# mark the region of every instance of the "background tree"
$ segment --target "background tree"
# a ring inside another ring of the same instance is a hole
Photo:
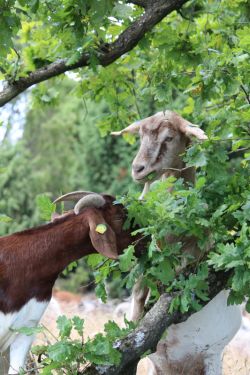
[[[0,211],[16,220],[1,223],[1,233],[11,232],[32,226],[41,222],[35,199],[37,195],[47,193],[51,199],[59,195],[63,192],[82,189],[115,194],[123,194],[129,189],[136,191],[136,186],[131,182],[130,171],[130,163],[131,147],[123,141],[112,137],[101,137],[95,125],[99,118],[107,113],[107,106],[103,102],[97,105],[90,101],[86,102],[70,93],[74,90],[74,83],[67,78],[60,82],[60,86],[50,84],[53,90],[57,90],[57,99],[48,105],[41,103],[42,94],[34,92],[34,100],[33,107],[27,112],[26,119],[21,139],[13,142],[11,132],[2,144],[0,149],[2,170],[0,176],[1,197],[0,204]],[[68,99],[66,103],[63,99],[68,94]]]

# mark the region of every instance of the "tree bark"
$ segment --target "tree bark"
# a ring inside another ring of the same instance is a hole
[[[112,365],[108,366],[97,366],[91,365],[77,375],[134,375],[136,370],[137,364],[143,354],[148,350],[155,351],[157,344],[165,330],[171,325],[183,322],[194,312],[190,311],[184,314],[177,311],[170,315],[166,314],[174,297],[167,294],[163,294],[156,303],[149,311],[139,323],[137,328],[124,338],[115,342],[113,346],[120,351],[122,355],[120,364],[117,366]],[[211,299],[223,289],[224,289],[230,276],[230,273],[218,272],[216,273],[211,273],[209,277],[209,298]]]
[[[133,49],[144,36],[149,31],[166,16],[174,10],[177,10],[189,0],[157,0],[153,1],[149,0],[139,0],[130,2],[145,7],[145,12],[128,27],[127,29],[123,31],[113,43],[100,47],[97,52],[97,56],[99,60],[99,64],[106,67],[119,58],[119,57]],[[12,82],[7,82],[0,94],[0,107],[4,105],[24,91],[33,85],[72,70],[79,68],[85,67],[89,65],[89,55],[87,52],[82,54],[82,55],[76,63],[68,65],[66,59],[61,59],[34,71],[30,73],[25,77],[20,78]]]

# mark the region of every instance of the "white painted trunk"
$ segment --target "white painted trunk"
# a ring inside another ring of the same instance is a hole
[[[241,324],[241,307],[235,305],[227,306],[228,291],[223,290],[198,312],[189,317],[185,322],[175,325],[170,326],[167,332],[167,336],[159,342],[156,353],[149,356],[154,364],[154,375],[179,375],[186,374],[191,375],[195,374],[216,375],[221,375],[221,358],[224,348],[232,339],[239,329]]]

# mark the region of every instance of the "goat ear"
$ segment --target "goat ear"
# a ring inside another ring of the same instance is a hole
[[[116,241],[116,236],[114,232],[110,226],[106,222],[101,214],[96,210],[92,211],[89,217],[89,226],[90,230],[89,233],[91,241],[96,251],[105,256],[112,259],[117,259],[118,255]]]
[[[204,140],[208,139],[208,138],[204,131],[198,127],[199,126],[193,124],[182,118],[181,118],[179,123],[179,127],[180,129],[188,138],[195,137],[200,140]]]
[[[129,133],[134,134],[138,133],[140,128],[140,121],[139,121],[132,123],[132,124],[125,128],[120,131],[115,132],[111,132],[111,136],[112,135],[118,136],[121,135],[125,133]]]

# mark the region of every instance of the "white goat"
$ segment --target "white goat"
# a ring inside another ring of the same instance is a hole
[[[229,343],[240,327],[241,321],[241,311],[239,306],[227,306],[228,291],[221,291],[201,310],[193,315],[185,322],[172,326],[168,329],[167,336],[159,342],[156,353],[149,356],[153,364],[150,375],[221,375],[221,356],[225,346]],[[185,181],[194,182],[195,176],[194,167],[187,168],[181,156],[193,137],[203,141],[208,138],[203,131],[174,112],[166,110],[132,124],[121,131],[112,133],[116,136],[125,133],[140,133],[140,148],[132,164],[132,176],[135,181],[145,183],[144,189],[140,199],[144,197],[150,186],[148,176],[154,174],[154,179],[166,176],[182,177]],[[133,290],[132,320],[137,320],[141,317],[148,292],[147,288],[142,287],[140,278]],[[184,239],[183,244],[183,251],[196,255],[199,250],[196,243],[192,241],[185,243]]]

